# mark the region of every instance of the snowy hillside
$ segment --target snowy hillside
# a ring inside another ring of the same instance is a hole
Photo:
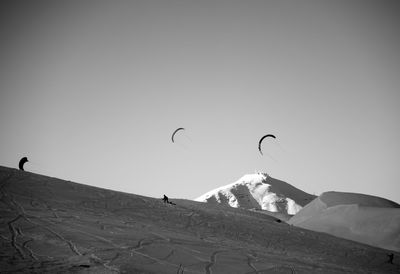
[[[292,215],[296,214],[302,207],[312,201],[315,197],[296,188],[285,182],[273,178],[263,173],[259,173],[255,174],[249,174],[244,176],[237,181],[228,185],[212,190],[197,198],[195,200],[200,202],[217,203],[231,206],[236,208],[255,209],[260,209],[280,213]]]
[[[166,204],[158,197],[154,198],[103,189],[0,166],[0,273],[159,273],[168,274],[211,273],[226,274],[259,273],[399,273],[400,267],[396,260],[400,257],[400,253],[394,252],[394,264],[387,263],[388,251],[326,234],[302,229],[279,222],[273,217],[246,210],[178,199],[171,199],[176,205]]]
[[[288,221],[288,223],[300,227],[316,231],[328,233],[332,235],[364,243],[383,248],[400,251],[400,205],[391,201],[378,197],[360,194],[336,192],[326,192],[310,203]]]

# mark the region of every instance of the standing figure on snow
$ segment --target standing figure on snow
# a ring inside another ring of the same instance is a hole
[[[163,199],[164,203],[169,203],[168,197],[164,194],[164,195]]]

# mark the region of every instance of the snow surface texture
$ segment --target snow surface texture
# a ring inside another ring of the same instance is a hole
[[[379,247],[396,251],[400,251],[400,205],[394,202],[378,197],[361,194],[337,192],[325,192],[305,207],[287,222],[287,223],[300,227],[316,231],[328,233],[335,236],[360,242]]]
[[[259,209],[286,214],[293,215],[300,211],[301,208],[312,200],[314,196],[306,193],[282,181],[273,178],[264,173],[259,173],[255,174],[248,174],[244,176],[237,181],[228,185],[210,191],[195,199],[195,201],[211,203],[217,203],[232,206],[230,207],[249,209]]]
[[[387,250],[317,232],[288,225],[284,222],[278,222],[265,211],[256,212],[224,206],[179,199],[171,199],[176,205],[167,204],[162,201],[161,196],[154,198],[108,190],[0,166],[0,273],[101,273],[105,274],[130,273],[194,274],[199,273],[237,274],[250,273],[305,273],[309,274],[366,273],[400,273],[400,253],[394,252],[394,264],[388,264]]]

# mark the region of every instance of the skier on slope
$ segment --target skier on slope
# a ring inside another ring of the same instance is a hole
[[[165,203],[173,205],[177,205],[176,204],[168,200],[170,199],[164,194],[164,197],[162,199],[164,202]]]
[[[162,200],[165,202],[163,203],[169,203],[168,197],[164,194],[164,196]]]

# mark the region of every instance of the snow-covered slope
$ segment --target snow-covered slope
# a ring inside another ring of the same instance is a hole
[[[249,174],[244,176],[237,181],[228,185],[212,190],[197,198],[196,201],[211,203],[218,203],[231,206],[232,207],[250,209],[259,209],[286,214],[293,215],[297,213],[302,207],[312,201],[316,197],[296,188],[285,182],[273,178],[263,173],[259,173],[255,174]]]
[[[246,210],[179,199],[171,199],[176,205],[166,204],[158,197],[154,198],[108,190],[71,182],[0,166],[0,273],[102,273],[106,274],[125,273],[161,273],[165,274],[188,273],[213,273],[224,274],[247,273],[315,273],[319,274],[354,273],[399,273],[400,267],[397,260],[400,253],[394,252],[394,264],[386,263],[388,251],[322,233],[301,229],[282,222],[276,222],[276,218]]]
[[[379,247],[393,250],[400,251],[400,205],[391,201],[378,197],[361,194],[337,192],[325,192],[305,207],[289,220],[288,223],[300,227],[316,231],[329,233],[329,234]]]

